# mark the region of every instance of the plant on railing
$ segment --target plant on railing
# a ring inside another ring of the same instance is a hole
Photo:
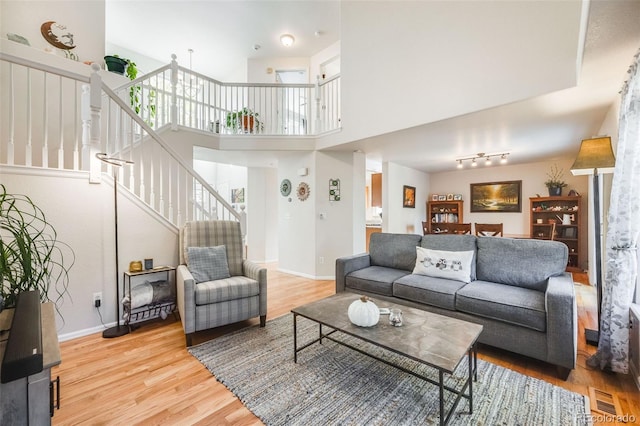
[[[241,110],[228,113],[226,117],[226,127],[234,133],[252,133],[257,130],[263,131],[264,126],[258,118],[259,114],[246,107]]]
[[[46,219],[43,211],[26,195],[7,193],[5,186],[0,183],[0,276],[1,282],[0,293],[7,307],[15,306],[18,294],[25,291],[38,290],[42,302],[48,301],[51,286],[56,289],[57,297],[54,302],[58,302],[68,291],[69,271],[75,260],[75,256],[70,246],[57,240],[56,231]]]
[[[142,85],[132,85],[129,90],[130,104],[133,109],[139,116],[142,110]],[[156,94],[155,90],[149,90],[147,94],[147,103],[144,108],[148,111],[148,117],[146,121],[148,125],[153,126],[152,120],[156,117]],[[111,55],[114,57],[126,62],[126,66],[124,70],[124,75],[130,80],[134,80],[137,78],[138,72],[137,64],[131,60],[126,58],[121,58],[117,55]]]

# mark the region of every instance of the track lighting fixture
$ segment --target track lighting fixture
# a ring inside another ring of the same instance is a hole
[[[464,161],[471,160],[470,167],[477,167],[478,164],[477,159],[484,159],[484,165],[488,166],[492,165],[492,157],[500,157],[500,164],[507,164],[507,157],[510,153],[509,152],[499,153],[493,153],[489,154],[481,152],[475,155],[456,159],[458,169],[464,168]]]

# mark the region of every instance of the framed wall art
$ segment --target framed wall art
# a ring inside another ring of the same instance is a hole
[[[245,193],[244,188],[235,188],[237,189],[232,189],[231,195],[232,201],[233,204],[242,203],[246,202],[245,201]]]
[[[517,181],[509,181],[481,183],[470,184],[470,197],[471,201],[470,212],[522,212],[521,201],[521,188],[522,180]]]
[[[403,187],[403,207],[408,208],[415,208],[415,195],[416,189],[417,188],[405,185]]]

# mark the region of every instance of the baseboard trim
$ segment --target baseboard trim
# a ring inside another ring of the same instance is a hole
[[[288,274],[298,276],[309,279],[316,280],[332,280],[336,278],[333,276],[316,276],[299,272],[297,271],[293,271],[281,268],[277,268],[277,271]]]
[[[107,324],[93,327],[72,332],[58,335],[59,342],[62,342],[78,338],[97,333],[101,333],[106,329],[114,326],[117,324],[114,322]]]

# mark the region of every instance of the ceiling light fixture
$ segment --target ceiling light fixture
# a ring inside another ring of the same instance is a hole
[[[291,47],[294,44],[295,40],[294,36],[290,34],[283,34],[282,36],[281,34],[280,40],[283,46],[287,47]]]
[[[478,164],[477,159],[484,159],[485,161],[484,165],[488,166],[492,165],[491,157],[500,157],[500,164],[507,164],[507,157],[510,153],[509,152],[497,153],[492,153],[488,154],[481,152],[472,156],[462,157],[455,160],[458,163],[456,168],[460,169],[464,168],[463,162],[467,160],[471,160],[471,167],[477,167]]]

